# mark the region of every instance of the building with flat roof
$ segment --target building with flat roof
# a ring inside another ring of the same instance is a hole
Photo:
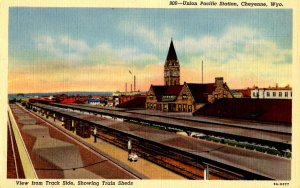
[[[292,88],[288,85],[284,87],[279,87],[277,83],[275,87],[261,88],[259,88],[257,87],[251,90],[251,98],[256,99],[292,99]]]

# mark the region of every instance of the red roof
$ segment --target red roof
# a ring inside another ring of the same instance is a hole
[[[274,122],[287,123],[291,123],[292,105],[292,100],[286,99],[261,99],[239,98],[223,98],[225,99],[220,99],[211,104],[206,104],[205,106],[194,112],[194,115],[202,115],[232,118],[248,119],[252,120]]]
[[[151,86],[155,94],[157,101],[161,101],[162,100],[162,96],[178,96],[180,93],[183,87],[183,85],[174,85],[172,86]]]
[[[69,104],[77,102],[76,101],[76,99],[72,98],[67,98],[69,99],[65,99],[59,103],[63,104]]]
[[[257,88],[255,89],[262,90],[292,90],[292,88],[288,87],[270,87],[268,88]]]
[[[211,94],[216,88],[215,84],[213,83],[205,84],[201,84],[187,83],[187,86],[191,93],[196,103],[203,102],[207,102],[208,96],[208,94]]]
[[[237,92],[242,93],[243,97],[251,97],[251,88],[247,88],[249,89],[236,89]]]
[[[207,102],[208,95],[212,93],[215,89],[216,87],[214,83],[203,84],[187,83],[186,83],[188,88],[190,91],[196,103],[203,102]],[[158,101],[160,102],[162,100],[162,96],[175,96],[177,97],[173,99],[175,100],[182,90],[182,89],[184,85],[176,85],[172,86],[152,86],[152,88]]]
[[[146,96],[145,96],[139,95],[141,96],[137,96],[130,100],[125,102],[118,105],[117,106],[117,107],[124,108],[145,108],[146,98]]]
[[[30,97],[29,102],[34,103],[35,102],[46,103],[50,103],[57,102],[55,100],[51,100],[46,98],[31,98]]]

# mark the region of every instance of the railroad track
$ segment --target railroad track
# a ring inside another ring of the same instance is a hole
[[[257,125],[257,124],[265,126],[276,124],[274,125],[278,126],[291,127],[291,125],[282,123],[270,122],[257,122],[253,121],[239,120],[242,122],[247,122],[247,125],[238,125],[235,123],[222,122],[214,121],[208,121],[197,119],[197,120],[184,117],[180,117],[163,115],[159,114],[141,113],[128,110],[118,110],[110,108],[106,108],[89,105],[83,104],[64,104],[52,103],[48,105],[50,105],[60,107],[68,107],[72,108],[77,107],[78,110],[90,109],[94,109],[113,112],[119,113],[126,113],[139,115],[147,117],[157,117],[173,119],[183,121],[202,123],[208,123],[212,125],[220,125],[230,127],[245,129],[254,130],[258,130],[263,131],[280,133],[291,134],[291,130],[289,129],[286,131],[281,132],[283,131],[274,130],[270,130],[266,128],[262,128],[262,127]]]
[[[203,174],[204,166],[196,162],[188,162],[194,160],[183,156],[177,153],[172,153],[156,146],[150,145],[152,144],[140,143],[141,144],[136,143],[134,151],[141,157],[157,164],[172,171],[184,176],[190,179],[203,179]],[[126,150],[127,146],[127,142],[128,140],[126,136],[125,137],[117,133],[113,133],[109,131],[105,131],[102,127],[97,127],[98,132],[102,130],[100,138],[122,149]],[[214,177],[213,179],[241,179],[242,175],[238,175],[233,173],[229,174],[230,173],[225,173],[226,170],[221,171],[221,169],[217,170],[211,167],[210,171],[210,175]],[[48,124],[56,129],[60,130],[60,131],[76,140],[78,142],[84,145],[90,149],[94,150],[81,141],[68,134],[66,129],[61,129],[53,125],[49,122],[33,113],[31,113],[35,116]],[[137,176],[139,179],[143,179],[141,177]],[[115,161],[114,163],[118,165]],[[137,174],[131,173],[135,175]]]
[[[225,124],[202,122],[177,118],[169,117],[156,117],[152,115],[139,114],[130,112],[117,111],[111,110],[107,110],[95,107],[89,107],[82,105],[71,105],[53,104],[49,104],[51,106],[62,109],[68,108],[79,111],[107,115],[113,117],[117,117],[126,119],[130,120],[134,120],[140,123],[142,122],[146,122],[150,124],[154,124],[163,126],[173,128],[179,129],[188,132],[201,132],[207,135],[213,135],[222,137],[226,138],[235,139],[242,142],[246,141],[260,144],[274,146],[280,149],[291,149],[291,134],[288,130],[284,131],[277,131],[277,129],[270,129],[266,128],[266,127],[262,129],[257,126],[253,127],[249,125],[250,126],[245,126]]]
[[[118,137],[122,137],[135,139],[162,147],[166,150],[179,153],[187,157],[192,157],[196,162],[202,161],[218,171],[220,171],[224,174],[233,174],[233,176],[240,177],[241,174],[245,177],[240,179],[271,179],[282,178],[282,175],[271,170],[273,163],[275,159],[285,172],[286,171],[283,178],[288,178],[289,173],[290,163],[288,160],[274,156],[232,147],[226,145],[221,148],[215,146],[221,144],[216,144],[206,141],[195,140],[195,142],[186,139],[194,139],[181,136],[174,136],[169,133],[166,133],[169,137],[160,141],[165,133],[162,133],[165,131],[150,130],[149,138],[144,134],[140,134],[140,131],[134,131],[140,128],[147,132],[146,126],[141,126],[137,128],[134,124],[122,123],[116,123],[116,126],[111,126],[109,120],[103,122],[89,119],[94,117],[93,115],[77,117],[77,113],[64,111],[56,107],[52,107],[45,105],[38,105],[32,104],[32,105],[52,113],[60,114],[69,118],[73,118],[77,121],[81,121],[89,123],[93,126],[102,127],[110,132],[121,134],[122,135]],[[170,143],[171,139],[183,141],[182,146]],[[261,170],[257,162],[263,162],[269,167]],[[197,147],[203,145],[203,147],[208,149],[207,151]],[[230,157],[224,163],[223,158],[226,156]],[[247,158],[240,159],[239,154]],[[253,165],[249,165],[249,160],[253,161]],[[175,156],[171,153],[168,154],[171,158]],[[172,159],[176,161],[182,157]],[[193,144],[190,146],[185,144]],[[220,161],[216,160],[220,157]],[[123,128],[119,126],[124,126],[124,131]],[[196,148],[196,143],[199,144]],[[158,133],[157,137],[155,133]],[[206,147],[206,143],[209,145]],[[157,152],[157,149],[153,150]],[[160,156],[157,153],[156,156]],[[236,164],[235,161],[239,161]],[[215,148],[211,150],[210,148]],[[217,149],[220,151],[215,151]],[[149,155],[153,158],[153,156]]]
[[[132,150],[135,152],[141,157],[146,159],[157,164],[186,177],[189,179],[203,179],[204,177],[203,173],[204,169],[204,166],[198,163],[191,158],[186,157],[174,152],[167,151],[163,148],[158,147],[150,144],[144,143],[136,143],[132,143],[134,149]],[[123,136],[116,134],[114,134],[108,131],[102,131],[100,138],[125,150],[126,150],[127,146],[127,139]],[[226,179],[235,180],[242,179],[244,175],[242,175],[227,171],[227,170],[214,167],[210,169],[210,175],[213,176],[213,179]],[[101,128],[97,128],[98,132],[101,131]]]

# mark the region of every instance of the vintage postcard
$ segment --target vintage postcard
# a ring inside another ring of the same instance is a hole
[[[1,62],[3,86],[1,90],[1,124],[1,187],[212,187],[299,187],[299,162],[296,158],[299,154],[299,109],[299,37],[299,3],[285,0],[279,1],[136,1],[55,1],[1,1]]]

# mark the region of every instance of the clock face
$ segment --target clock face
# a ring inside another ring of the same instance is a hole
[[[173,74],[173,76],[178,76],[178,72],[176,71],[174,71]]]

